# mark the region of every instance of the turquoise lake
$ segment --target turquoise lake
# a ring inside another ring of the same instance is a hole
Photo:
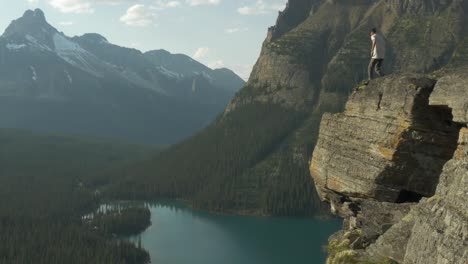
[[[153,264],[321,264],[325,262],[325,255],[324,247],[330,235],[340,229],[341,221],[334,219],[294,218],[266,217],[253,217],[220,215],[203,212],[195,211],[176,203],[150,204],[152,224],[148,229],[137,238],[131,239],[136,241],[140,238],[143,247],[149,251]]]

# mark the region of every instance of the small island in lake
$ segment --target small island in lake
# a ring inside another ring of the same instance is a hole
[[[125,208],[116,207],[111,209],[99,211],[86,221],[94,229],[98,230],[103,233],[108,235],[123,236],[130,236],[139,234],[148,228],[151,224],[151,213],[149,209],[140,207],[132,208],[133,207]]]

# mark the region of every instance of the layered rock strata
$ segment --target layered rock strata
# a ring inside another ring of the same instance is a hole
[[[352,94],[344,112],[339,114],[328,114],[323,117],[319,138],[311,163],[310,170],[321,198],[330,203],[333,211],[345,219],[343,229],[330,239],[328,263],[357,263],[364,260],[372,263],[445,264],[465,264],[468,259],[468,115],[468,67],[444,72],[437,80],[420,75],[403,75],[386,77],[372,82],[367,86],[361,86]]]

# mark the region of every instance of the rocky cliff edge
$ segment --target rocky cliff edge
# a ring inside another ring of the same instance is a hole
[[[333,212],[344,218],[343,230],[332,236],[328,244],[329,256],[328,263],[352,263],[465,264],[468,259],[468,67],[442,71],[429,76],[412,74],[388,76],[358,87],[351,96],[343,113],[323,115],[319,138],[310,166],[310,170],[321,198],[330,203]]]

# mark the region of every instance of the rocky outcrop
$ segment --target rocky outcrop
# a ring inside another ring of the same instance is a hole
[[[430,100],[430,105],[439,106],[444,106],[449,107],[452,111],[453,117],[453,121],[464,124],[468,123],[468,101],[466,97],[467,95],[468,79],[467,77],[468,73],[466,68],[463,67],[460,69],[453,70],[448,73],[444,74],[438,81],[434,91],[431,95]]]
[[[460,132],[459,146],[456,151],[453,158],[445,166],[435,195],[429,199],[425,199],[413,207],[412,211],[401,220],[367,249],[366,255],[370,258],[374,259],[385,256],[389,257],[401,263],[416,264],[414,263],[463,264],[468,260],[468,201],[467,197],[468,185],[468,150],[467,146],[468,140],[468,128],[462,128]]]
[[[443,264],[464,264],[468,259],[468,143],[467,114],[468,68],[459,68],[441,72],[436,80],[420,75],[403,75],[386,77],[372,82],[367,86],[360,86],[351,96],[344,112],[339,114],[328,114],[323,117],[318,143],[313,154],[310,170],[320,196],[331,204],[332,210],[345,219],[343,230],[330,239],[328,263],[353,263],[366,260],[372,263]]]
[[[444,167],[435,195],[417,205],[411,214],[414,218],[415,223],[408,242],[404,262],[409,263],[465,264],[468,260],[468,131],[467,127],[468,123],[468,100],[466,96],[468,92],[468,68],[462,68],[441,78],[437,84],[434,92],[431,96],[431,105],[444,106],[450,107],[454,114],[454,120],[463,126],[460,132],[457,148],[452,158]]]
[[[319,138],[311,164],[311,172],[321,195],[326,200],[330,191],[339,193],[347,197],[371,199],[390,202],[407,202],[425,196],[433,195],[442,167],[454,152],[458,135],[458,127],[451,122],[451,114],[449,109],[429,106],[428,101],[434,86],[435,81],[419,75],[402,75],[371,82],[368,86],[363,86],[351,96],[344,112],[339,114],[325,114],[322,121]]]

